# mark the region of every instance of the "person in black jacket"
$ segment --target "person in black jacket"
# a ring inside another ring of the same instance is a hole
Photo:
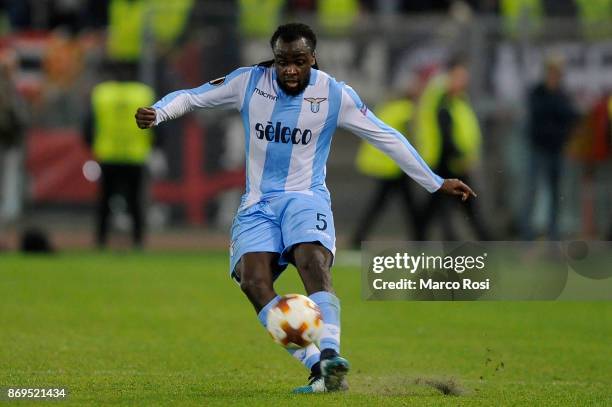
[[[562,152],[571,130],[576,120],[577,115],[570,98],[562,88],[563,66],[563,60],[557,56],[549,56],[545,63],[545,75],[543,81],[535,86],[530,92],[528,102],[528,140],[530,152],[528,171],[526,181],[527,189],[522,214],[522,238],[531,241],[534,237],[531,221],[532,210],[534,206],[538,178],[543,172],[547,185],[547,190],[550,195],[550,205],[548,215],[548,236],[550,240],[559,240],[560,236],[558,224],[558,219],[560,195],[560,180],[562,173]]]

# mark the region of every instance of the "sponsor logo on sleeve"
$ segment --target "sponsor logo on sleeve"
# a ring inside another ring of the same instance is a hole
[[[368,109],[365,103],[362,103],[361,108],[360,106],[359,110],[365,117],[367,115]]]

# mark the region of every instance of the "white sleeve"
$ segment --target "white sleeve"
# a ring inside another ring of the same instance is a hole
[[[432,171],[415,149],[403,135],[380,120],[369,110],[352,88],[341,83],[342,91],[341,105],[338,120],[338,126],[352,132],[370,143],[394,160],[403,171],[428,191],[435,192],[440,188],[444,180]]]
[[[191,89],[175,91],[165,96],[152,106],[157,112],[155,126],[165,121],[177,118],[197,108],[211,108],[215,107],[227,109],[241,109],[244,98],[245,89],[249,79],[252,68],[248,67],[237,69],[228,75],[211,81],[199,87]]]

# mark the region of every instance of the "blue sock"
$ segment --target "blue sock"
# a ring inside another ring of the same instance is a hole
[[[307,368],[310,370],[320,359],[320,351],[318,347],[313,343],[304,348],[298,349],[286,349],[290,354],[299,361]]]
[[[318,362],[320,358],[320,352],[315,344],[311,344],[303,349],[286,349],[288,353],[303,364],[307,368],[310,370],[314,364]],[[278,295],[262,308],[258,314],[258,319],[265,329],[267,322],[268,311],[277,304],[281,297]]]
[[[314,293],[309,296],[319,307],[323,321],[323,330],[320,341],[319,348],[322,350],[331,349],[338,353],[340,350],[340,304],[339,300],[334,294],[324,291],[320,291]]]
[[[258,314],[258,318],[261,324],[265,327],[266,327],[267,323],[267,318],[269,310],[275,306],[277,304],[281,297],[277,295],[269,302],[262,308]]]

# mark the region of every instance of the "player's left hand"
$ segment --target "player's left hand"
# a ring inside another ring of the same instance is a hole
[[[461,196],[461,200],[465,201],[471,197],[469,196],[477,197],[476,193],[467,185],[458,179],[445,179],[442,185],[439,190],[445,193],[450,195]]]

